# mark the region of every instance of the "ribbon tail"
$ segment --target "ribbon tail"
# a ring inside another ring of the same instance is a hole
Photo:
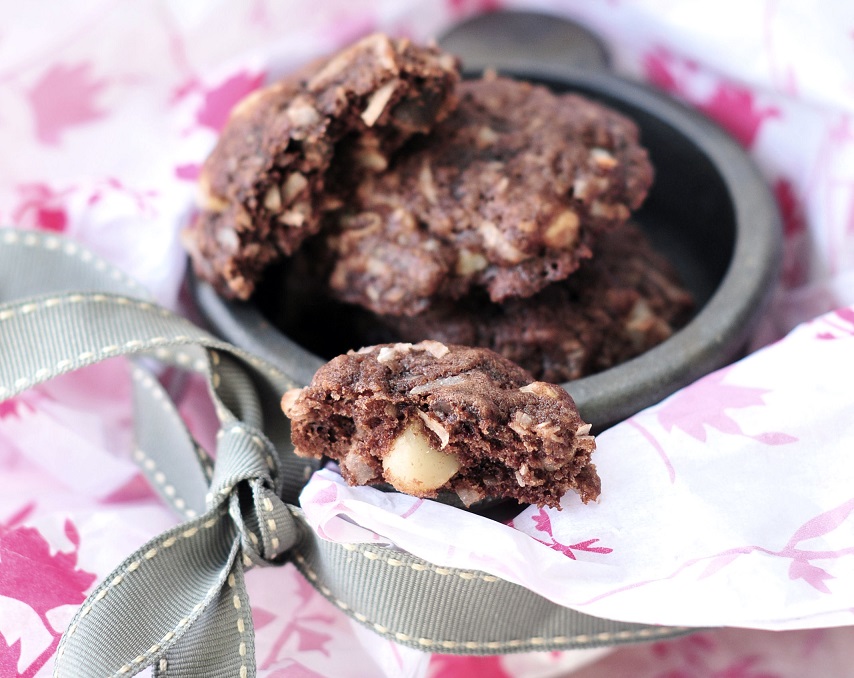
[[[235,558],[225,586],[221,589],[217,598],[204,612],[197,622],[154,664],[154,678],[190,677],[203,676],[207,678],[256,678],[254,630],[244,578],[243,566],[239,558]]]
[[[190,633],[204,633],[195,629],[217,621],[225,598],[235,607],[235,596],[240,599],[240,609],[248,619],[249,610],[244,589],[229,591],[243,586],[242,565],[236,560],[240,548],[235,525],[226,511],[217,508],[194,520],[173,528],[150,541],[130,556],[93,591],[73,619],[62,639],[57,654],[55,677],[106,676],[117,678],[134,675],[150,666],[158,666],[174,646]],[[196,657],[196,663],[216,651],[206,643],[191,647],[182,644],[185,653]],[[220,675],[214,672],[191,673],[183,675]],[[215,635],[221,627],[215,626],[210,633]],[[239,666],[229,675],[239,675]],[[170,670],[168,676],[181,675]]]

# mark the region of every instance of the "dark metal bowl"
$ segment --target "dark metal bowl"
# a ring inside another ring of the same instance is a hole
[[[574,398],[584,419],[599,430],[634,414],[739,356],[765,307],[778,272],[781,255],[781,221],[769,189],[751,160],[736,142],[706,118],[647,87],[617,77],[605,69],[605,54],[597,40],[575,25],[540,15],[504,13],[485,16],[454,29],[443,41],[445,47],[462,55],[465,66],[476,69],[492,65],[507,76],[543,83],[557,91],[578,91],[624,112],[638,123],[657,175],[649,197],[635,217],[658,249],[671,259],[697,301],[698,311],[689,323],[662,344],[619,366],[563,385]],[[271,360],[299,383],[307,383],[324,360],[277,329],[254,303],[241,303],[220,298],[209,285],[193,281],[192,288],[200,309],[214,330],[230,341]],[[525,49],[513,48],[526,33],[536,34],[536,25],[548,39],[525,43]],[[571,47],[561,58],[560,43]],[[541,51],[532,51],[531,45],[541,44]]]

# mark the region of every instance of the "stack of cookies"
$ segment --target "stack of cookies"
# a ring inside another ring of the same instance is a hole
[[[556,94],[544,87],[487,74],[477,80],[460,80],[457,59],[434,48],[376,34],[245,99],[236,110],[202,173],[203,209],[185,239],[198,274],[227,296],[247,299],[273,263],[288,258],[299,273],[296,288],[362,309],[363,342],[437,340],[445,343],[487,347],[523,366],[538,379],[557,383],[592,374],[637,355],[668,337],[691,310],[691,297],[679,284],[673,268],[651,249],[641,230],[628,221],[650,189],[654,172],[632,121],[612,109],[573,93]]]

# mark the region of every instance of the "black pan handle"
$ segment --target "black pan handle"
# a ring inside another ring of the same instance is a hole
[[[553,70],[565,66],[570,69],[608,69],[610,62],[609,53],[601,40],[587,29],[563,17],[536,12],[512,11],[496,11],[473,17],[453,27],[439,38],[439,44],[445,50],[460,57],[465,71],[474,72],[489,68],[523,71],[527,68],[547,66]]]

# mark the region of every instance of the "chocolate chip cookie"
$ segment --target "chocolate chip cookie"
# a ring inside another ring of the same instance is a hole
[[[645,198],[654,174],[634,123],[613,110],[576,94],[556,94],[544,87],[488,75],[482,79],[462,82],[456,87],[460,102],[455,110],[426,136],[413,141],[398,152],[387,171],[365,173],[344,209],[332,219],[328,240],[334,265],[328,284],[338,298],[386,315],[416,315],[439,300],[460,298],[473,289],[485,289],[492,302],[533,295],[555,281],[565,279],[591,254],[598,236],[624,223]]]
[[[654,251],[641,229],[630,223],[600,237],[595,258],[583,261],[577,272],[528,299],[513,299],[494,305],[481,295],[440,304],[417,316],[374,316],[370,322],[384,330],[373,329],[371,339],[414,341],[429,339],[450,343],[487,347],[529,370],[536,378],[551,382],[569,381],[601,371],[635,357],[665,340],[688,320],[693,306],[692,296],[681,284],[677,273],[665,258]]]
[[[250,95],[237,105],[201,173],[202,210],[191,229],[183,236],[198,273],[226,296],[249,298],[261,273],[270,262],[294,252],[304,239],[319,230],[323,213],[340,207],[345,188],[335,184],[344,174],[329,175],[330,166],[341,144],[353,175],[385,170],[391,153],[413,134],[425,132],[450,112],[456,101],[454,89],[459,77],[457,60],[433,47],[422,47],[376,34],[362,40],[330,58],[315,62],[289,77]]]
[[[291,422],[291,437],[298,455],[336,459],[348,483],[359,485],[387,482],[400,491],[420,497],[435,497],[439,491],[455,492],[467,506],[486,497],[501,497],[544,506],[559,506],[561,496],[573,489],[585,503],[599,496],[600,482],[590,458],[595,446],[589,425],[582,421],[570,396],[560,387],[533,380],[528,372],[490,350],[425,341],[417,344],[399,343],[369,347],[335,358],[320,369],[307,387],[286,392],[281,405]]]

